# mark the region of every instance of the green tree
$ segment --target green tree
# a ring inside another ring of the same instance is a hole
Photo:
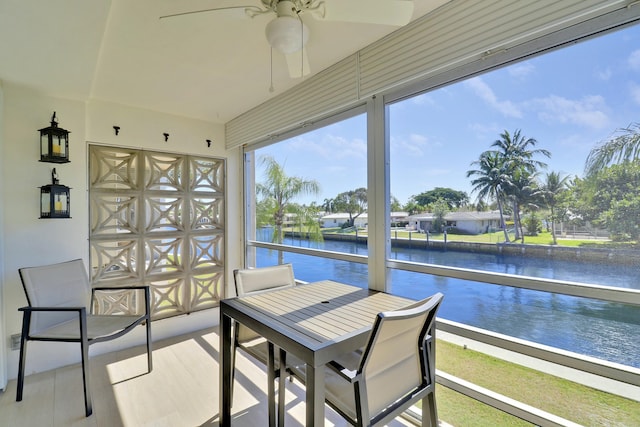
[[[273,214],[275,210],[275,204],[274,200],[270,199],[262,199],[256,201],[256,226],[263,227],[273,225]]]
[[[433,230],[437,232],[444,231],[444,227],[446,223],[445,217],[450,211],[449,205],[445,199],[439,199],[431,204],[431,210],[434,215]]]
[[[469,198],[466,192],[454,190],[450,188],[437,187],[432,190],[426,191],[411,197],[416,203],[423,206],[427,206],[431,205],[437,201],[442,200],[446,202],[450,210],[462,207],[468,204]]]
[[[309,206],[304,205],[300,206],[296,205],[295,209],[296,217],[296,224],[299,230],[301,238],[304,234],[310,245],[311,242],[321,242],[323,239],[318,215],[320,211],[319,207],[313,203]]]
[[[331,213],[333,212],[333,208],[334,200],[329,198],[330,199],[325,198],[323,202],[322,207],[326,213],[327,212]]]
[[[538,142],[533,138],[526,138],[518,128],[512,135],[506,130],[500,134],[500,138],[491,145],[497,148],[501,158],[501,166],[504,176],[508,178],[503,185],[503,190],[505,195],[510,197],[512,204],[514,218],[514,224],[516,231],[516,240],[521,238],[522,226],[520,222],[520,204],[526,202],[522,197],[530,197],[527,194],[529,183],[532,177],[539,169],[548,166],[543,162],[535,159],[535,156],[542,155],[548,158],[552,155],[548,150],[534,148]]]
[[[610,232],[614,240],[627,241],[638,240],[640,237],[640,223],[638,219],[640,218],[640,195],[634,197],[630,197],[614,202],[609,210],[603,213],[602,220]]]
[[[320,191],[320,185],[314,180],[307,180],[297,177],[291,177],[287,175],[283,167],[272,156],[263,156],[260,163],[265,167],[265,181],[261,183],[256,184],[256,194],[263,199],[257,202],[269,207],[274,226],[274,233],[272,238],[272,242],[281,244],[283,241],[283,232],[282,227],[284,220],[284,216],[291,202],[297,197],[308,194],[317,195]],[[278,261],[280,265],[284,262],[283,253],[279,251]]]
[[[536,179],[537,174],[533,174],[523,168],[519,168],[514,170],[508,180],[506,187],[508,190],[509,198],[512,202],[514,211],[512,213],[514,220],[514,227],[516,227],[516,239],[519,237],[524,244],[524,237],[523,222],[521,216],[521,209],[530,212],[536,211],[543,203],[542,194]]]
[[[473,207],[473,211],[474,210],[478,212],[489,211],[491,207],[490,206],[485,200],[477,200],[477,201]]]
[[[630,124],[629,128],[618,129],[618,135],[603,143],[591,150],[586,160],[585,167],[586,176],[592,175],[603,169],[608,165],[615,163],[620,163],[626,161],[636,161],[640,160],[640,123]]]
[[[567,191],[567,187],[569,178],[568,176],[561,177],[560,173],[552,171],[546,174],[545,180],[541,186],[541,190],[545,205],[550,211],[551,232],[554,246],[557,244],[556,227],[555,228],[556,222],[564,217],[564,215],[559,215],[558,209],[562,196]]]
[[[496,201],[500,216],[500,224],[504,233],[505,243],[510,241],[505,223],[503,210],[504,186],[508,181],[508,177],[504,174],[502,158],[499,152],[491,150],[482,153],[477,161],[472,162],[471,165],[476,167],[476,169],[467,170],[466,177],[474,177],[471,182],[473,187],[472,192],[477,194],[478,203],[483,200],[487,199],[491,199]]]
[[[367,192],[365,188],[359,188],[354,190],[343,192],[337,195],[334,199],[334,211],[339,212],[344,212],[349,214],[348,226],[354,226],[356,219],[367,210]]]
[[[397,198],[392,195],[391,194],[390,201],[390,211],[393,212],[397,212],[402,210],[402,206],[400,202]]]
[[[419,205],[415,200],[411,199],[401,208],[409,214],[409,215],[413,215],[422,212],[426,211],[425,210],[424,206]]]
[[[606,167],[583,179],[576,179],[571,189],[573,200],[572,208],[583,220],[591,222],[597,226],[605,227],[609,230],[614,240],[628,241],[638,239],[640,230],[640,214],[638,210],[640,204],[640,162],[626,162]]]
[[[528,235],[533,236],[537,236],[541,229],[541,222],[539,218],[535,212],[531,212],[523,218],[523,222],[528,230]]]

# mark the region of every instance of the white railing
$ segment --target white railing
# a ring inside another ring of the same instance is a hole
[[[437,330],[536,359],[541,361],[548,362],[640,388],[640,369],[610,362],[511,337],[444,319],[437,318]],[[522,276],[395,260],[386,260],[389,268],[458,279],[560,294],[626,304],[640,307],[640,290],[620,288]],[[437,371],[436,381],[444,386],[481,402],[539,426],[577,426],[575,423],[478,386],[441,371]],[[254,241],[248,241],[247,246],[264,248],[362,264],[367,264],[367,256]]]

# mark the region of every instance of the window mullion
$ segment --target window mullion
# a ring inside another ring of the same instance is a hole
[[[390,253],[390,203],[389,152],[388,134],[389,136],[388,121],[383,97],[372,97],[367,106],[367,137],[368,145],[367,149],[368,215],[368,252],[369,256],[368,275],[369,288],[384,291],[387,283],[388,271],[385,265]]]

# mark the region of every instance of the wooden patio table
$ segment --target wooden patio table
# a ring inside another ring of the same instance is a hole
[[[220,386],[220,426],[231,425],[231,398],[230,394],[232,343],[231,328],[232,320],[242,323],[255,331],[286,353],[293,355],[306,363],[306,426],[324,426],[324,364],[365,345],[377,313],[401,308],[413,303],[410,299],[327,280],[294,287],[243,297],[222,300],[220,306],[221,341]],[[274,424],[275,399],[272,374],[269,378],[269,401],[270,425]],[[269,364],[271,368],[274,362],[271,347]],[[280,419],[284,420],[284,414],[280,414]]]

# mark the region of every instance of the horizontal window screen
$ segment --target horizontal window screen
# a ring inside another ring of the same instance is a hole
[[[284,93],[228,122],[226,126],[226,147],[231,148],[266,140],[289,130],[304,127],[306,123],[346,108],[367,97],[390,89],[399,85],[444,72],[514,47],[537,38],[617,9],[627,10],[624,2],[588,0],[546,0],[533,2],[503,1],[499,2],[453,1],[410,24]],[[637,13],[631,8],[628,13]]]

